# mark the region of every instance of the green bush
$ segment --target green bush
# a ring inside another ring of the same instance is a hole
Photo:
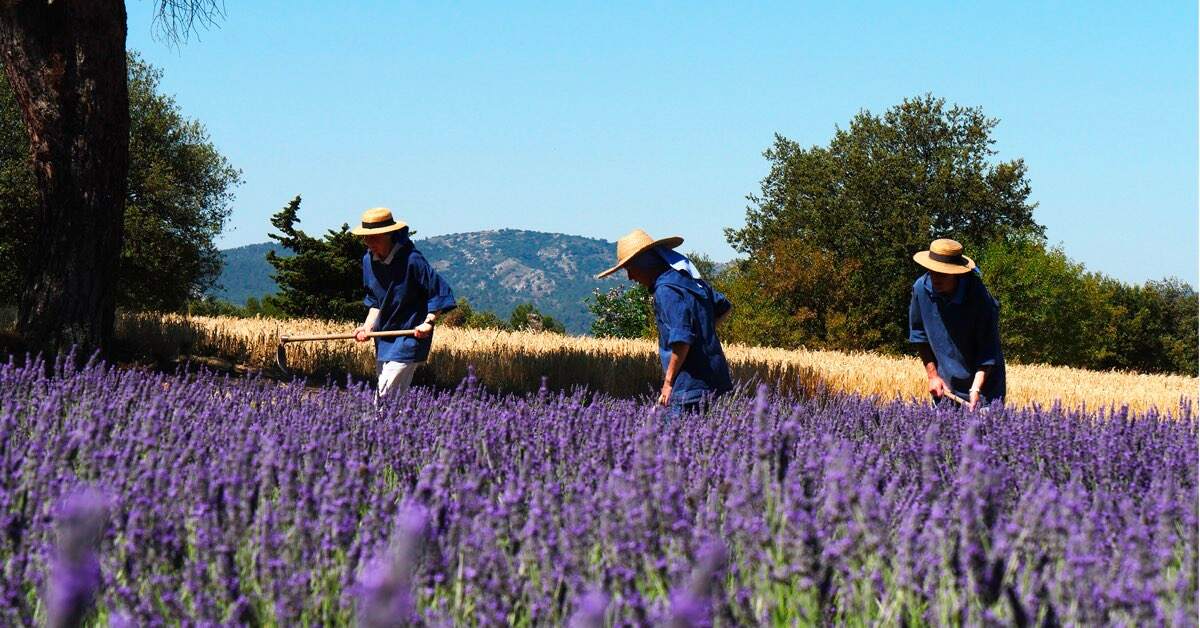
[[[651,295],[641,284],[635,284],[631,287],[615,286],[606,291],[595,289],[592,295],[586,301],[588,309],[594,317],[590,331],[597,337],[637,338],[656,338],[656,330]]]

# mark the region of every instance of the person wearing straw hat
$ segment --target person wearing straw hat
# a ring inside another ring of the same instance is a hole
[[[369,309],[365,321],[355,331],[357,341],[365,343],[369,331],[415,330],[415,336],[375,337],[377,389],[378,397],[391,394],[402,395],[408,391],[416,368],[427,359],[432,344],[433,328],[438,315],[455,307],[455,299],[450,286],[432,267],[410,240],[408,224],[394,219],[390,210],[382,207],[367,210],[362,214],[360,226],[350,230],[354,235],[361,236],[368,249],[363,258],[363,280],[366,293],[364,303]]]
[[[913,259],[928,271],[913,283],[909,312],[909,342],[917,346],[928,377],[928,391],[936,402],[953,395],[966,402],[970,409],[1004,398],[1006,391],[1005,365],[998,330],[999,305],[984,285],[974,261],[963,254],[963,245],[952,239],[939,239],[932,242],[929,249],[914,254]]]
[[[671,408],[668,418],[678,418],[683,412],[695,410],[705,399],[725,393],[733,388],[728,365],[716,333],[717,324],[730,314],[732,306],[725,296],[710,287],[689,259],[673,250],[684,242],[682,237],[670,237],[656,240],[641,229],[636,229],[617,240],[616,265],[596,275],[599,280],[624,268],[630,280],[640,283],[653,294],[655,317],[658,330],[659,354],[665,376],[657,403]]]

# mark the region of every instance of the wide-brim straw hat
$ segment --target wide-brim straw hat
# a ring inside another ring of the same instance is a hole
[[[359,236],[382,234],[400,230],[409,227],[404,221],[395,221],[389,208],[379,207],[366,210],[361,216],[361,225],[351,230],[352,234]]]
[[[634,230],[617,240],[616,253],[617,262],[615,266],[596,275],[597,279],[603,278],[616,272],[637,255],[642,252],[657,246],[663,246],[674,249],[683,243],[683,238],[676,236],[655,240],[648,233],[641,229]]]
[[[937,239],[931,243],[929,250],[919,252],[913,255],[914,261],[929,270],[945,274],[964,274],[970,272],[976,268],[975,262],[963,254],[963,246],[958,242],[951,239]]]

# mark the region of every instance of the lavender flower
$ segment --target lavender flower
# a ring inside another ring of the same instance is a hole
[[[411,625],[416,622],[416,609],[412,592],[412,579],[417,568],[428,525],[428,516],[424,508],[411,503],[403,509],[398,517],[393,541],[385,555],[368,563],[358,581],[358,625],[364,628],[382,628]]]
[[[101,573],[96,551],[106,526],[108,505],[106,497],[100,492],[86,488],[70,494],[61,500],[54,517],[57,530],[58,542],[55,555],[51,562],[47,601],[48,626],[55,628],[81,626],[93,608],[101,583]]]
[[[605,616],[609,603],[608,596],[599,590],[592,589],[577,600],[576,610],[572,615],[568,624],[569,628],[602,628],[605,624]]]
[[[519,395],[490,394],[477,379],[451,391],[416,387],[407,397],[387,399],[376,415],[369,387],[326,388],[198,374],[173,376],[109,368],[102,363],[52,370],[32,360],[0,369],[0,625],[79,625],[98,607],[111,623],[210,625],[246,624],[387,626],[413,624],[647,625],[876,624],[1193,624],[1198,611],[1198,422],[1190,406],[1141,413],[1067,408],[993,408],[985,416],[834,394],[797,399],[750,386],[665,431],[647,418],[647,403],[580,390]],[[106,519],[100,498],[74,489],[83,478],[112,494]]]

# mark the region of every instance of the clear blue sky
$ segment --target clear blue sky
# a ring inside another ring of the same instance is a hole
[[[221,247],[265,241],[271,215],[296,194],[303,195],[302,227],[312,232],[354,221],[367,206],[388,205],[423,235],[510,227],[614,239],[634,226],[687,238],[684,249],[703,251],[722,261],[733,257],[722,228],[743,224],[746,201],[768,169],[762,154],[776,132],[806,145],[823,144],[861,108],[878,112],[927,91],[956,104],[977,105],[1001,121],[995,135],[999,159],[1025,158],[1039,220],[1071,256],[1092,268],[1132,282],[1172,275],[1197,283],[1197,15],[1195,2],[1065,3],[727,3],[467,4],[451,8],[394,2],[228,1],[226,18],[176,50],[152,36],[152,1],[129,2],[129,46],[164,71],[163,90],[174,95],[186,114],[203,122],[217,146],[245,175]]]

